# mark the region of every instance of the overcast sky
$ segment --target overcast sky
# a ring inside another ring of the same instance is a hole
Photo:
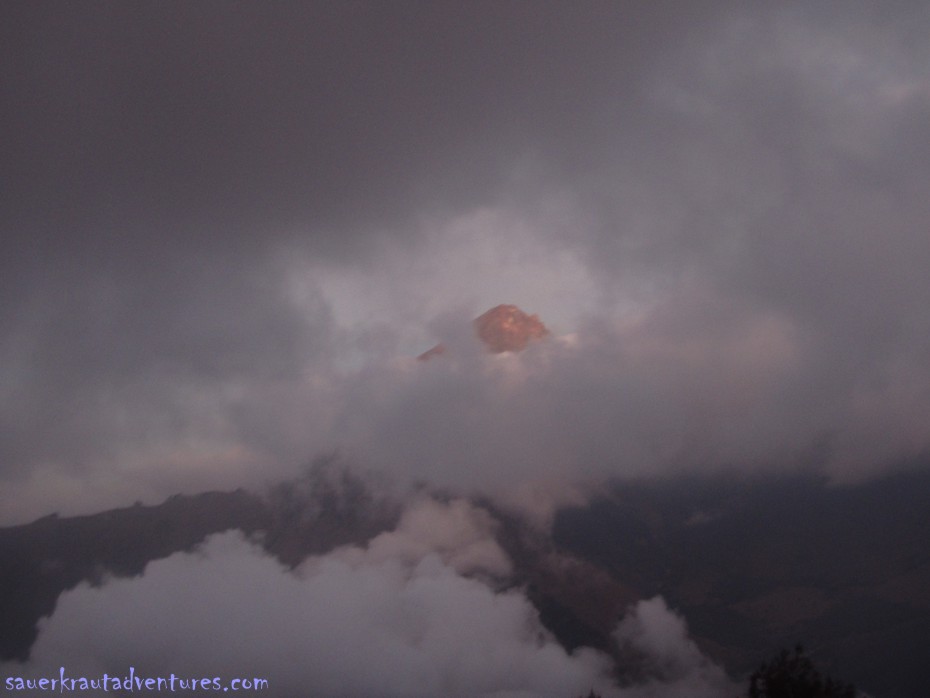
[[[752,3],[750,2],[196,2],[5,2],[0,9],[0,505],[4,524],[162,498],[174,492],[259,484],[291,475],[318,453],[338,450],[362,466],[466,489],[517,490],[529,483],[726,468],[814,468],[842,480],[869,476],[928,450],[930,432],[930,6],[923,2]],[[485,357],[472,344],[469,320],[497,303],[517,303],[563,337],[512,357]],[[424,365],[409,360],[442,339],[459,350]]]

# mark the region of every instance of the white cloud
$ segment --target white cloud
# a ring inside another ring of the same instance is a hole
[[[518,589],[497,594],[479,580],[463,576],[456,566],[474,573],[475,556],[467,559],[449,551],[472,552],[485,518],[463,503],[416,502],[397,532],[377,538],[366,548],[345,548],[309,560],[290,572],[238,533],[215,534],[195,553],[180,553],[150,564],[141,578],[108,580],[100,587],[81,586],[60,596],[54,615],[40,623],[40,633],[27,665],[3,665],[6,676],[56,676],[63,665],[68,676],[125,675],[132,666],[138,676],[257,677],[268,679],[271,695],[415,697],[574,698],[594,689],[607,698],[721,698],[737,690],[720,668],[704,657],[688,636],[684,622],[658,597],[633,606],[614,632],[619,645],[636,653],[644,673],[638,683],[620,689],[611,683],[608,657],[585,648],[569,656],[541,626],[535,611]],[[419,527],[426,522],[438,529],[434,534]],[[436,545],[436,552],[428,551],[427,537]]]
[[[570,698],[593,687],[608,694],[607,659],[590,650],[568,655],[541,627],[532,607],[518,591],[496,594],[480,582],[461,576],[438,555],[428,554],[415,562],[383,557],[377,549],[350,564],[338,555],[325,557],[291,574],[236,533],[212,536],[199,554],[179,554],[150,564],[142,578],[110,580],[99,589],[82,586],[61,596],[53,617],[44,621],[28,667],[3,667],[8,675],[57,675],[58,666],[65,666],[70,677],[107,671],[121,675],[134,665],[137,674],[268,678],[272,695],[357,696],[469,696]]]
[[[481,574],[504,580],[512,574],[512,564],[493,536],[496,524],[488,513],[474,506],[464,499],[455,499],[445,504],[429,497],[421,496],[408,505],[394,530],[380,534],[371,540],[364,550],[350,546],[327,557],[337,556],[352,565],[369,564],[373,561],[384,562],[394,559],[410,564],[419,562],[429,555],[438,555],[443,563],[461,575]],[[319,561],[310,560],[305,566]]]
[[[681,697],[702,698],[717,698],[723,695],[736,695],[740,689],[730,681],[723,670],[705,657],[688,635],[684,620],[669,609],[664,599],[659,596],[641,601],[632,608],[616,629],[615,637],[622,648],[630,648],[642,655],[647,672],[653,677],[632,690],[630,698],[639,697],[661,696],[665,698]]]

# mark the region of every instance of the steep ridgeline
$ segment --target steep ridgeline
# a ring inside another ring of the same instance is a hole
[[[241,490],[230,492],[210,492],[191,496],[175,495],[157,506],[136,505],[87,516],[68,517],[48,516],[29,524],[0,529],[0,660],[26,660],[37,635],[38,620],[53,613],[59,594],[84,582],[99,586],[108,577],[130,577],[142,575],[148,562],[193,549],[211,534],[237,529],[254,539],[286,566],[294,567],[307,556],[324,553],[344,544],[361,544],[396,524],[400,511],[396,505],[372,494],[363,482],[348,471],[326,460],[318,462],[301,479],[277,484],[265,497]]]

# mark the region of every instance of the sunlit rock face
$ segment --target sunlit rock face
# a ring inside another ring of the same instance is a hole
[[[550,333],[536,315],[528,315],[514,305],[503,304],[490,309],[473,321],[476,333],[490,352],[499,353],[510,351],[522,351],[530,341],[546,337]],[[418,360],[426,360],[445,353],[445,345],[439,344],[419,356]]]
[[[474,321],[475,328],[478,335],[491,352],[497,353],[523,350],[531,340],[543,338],[549,334],[548,330],[536,315],[528,315],[513,305],[499,305],[480,316]]]

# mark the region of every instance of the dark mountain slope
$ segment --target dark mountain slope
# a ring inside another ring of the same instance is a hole
[[[137,505],[88,516],[62,518],[52,515],[26,525],[0,528],[0,660],[26,660],[37,635],[37,621],[53,612],[59,595],[83,582],[99,585],[106,576],[129,577],[142,574],[148,562],[191,550],[211,534],[236,529],[255,539],[283,563],[292,568],[309,555],[323,553],[344,544],[360,544],[396,524],[400,509],[387,500],[373,496],[363,482],[328,458],[316,463],[302,479],[278,484],[264,497],[243,491],[206,493],[193,496],[174,495],[158,506]]]
[[[269,511],[259,498],[240,490],[227,493],[212,492],[193,496],[174,496],[157,506],[134,506],[93,515],[68,518],[48,516],[26,525],[0,529],[0,633],[0,658],[25,660],[36,637],[38,618],[52,613],[59,595],[84,581],[99,584],[104,575],[133,576],[141,574],[147,563],[179,551],[190,550],[210,534],[237,527],[248,534],[268,527]]]
[[[588,506],[560,511],[554,526],[555,543],[609,572],[615,579],[645,597],[661,594],[684,615],[705,650],[737,676],[749,671],[759,659],[802,640],[827,669],[882,697],[930,695],[930,681],[920,669],[930,636],[930,471],[926,467],[856,486],[832,487],[807,478],[694,479],[673,484],[625,484]]]

